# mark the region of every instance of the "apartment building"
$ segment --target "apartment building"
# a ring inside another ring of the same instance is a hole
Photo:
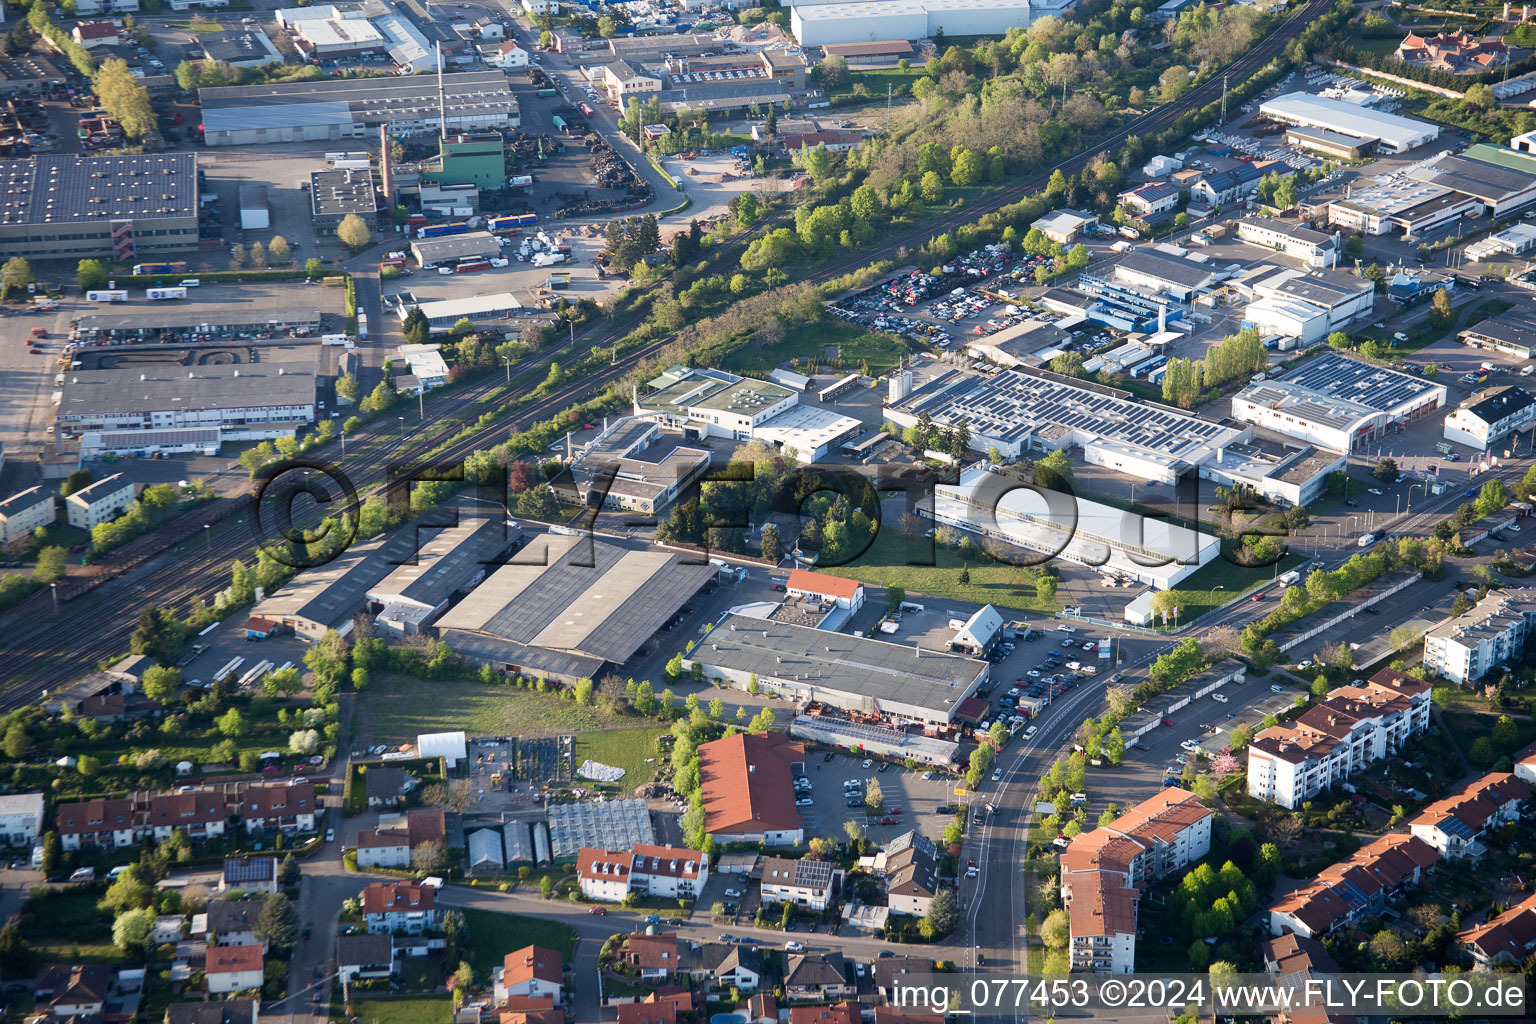
[[[1070,920],[1072,968],[1099,973],[1131,973],[1134,969],[1137,905],[1144,886],[1188,866],[1209,853],[1213,816],[1196,795],[1183,789],[1168,788],[1126,812],[1113,822],[1075,837],[1061,857],[1061,892]]]
[[[1248,746],[1248,795],[1290,809],[1341,782],[1382,757],[1390,756],[1412,737],[1423,733],[1429,726],[1430,684],[1388,668],[1373,675],[1364,686],[1342,686],[1294,721],[1261,731]]]
[[[1481,678],[1497,665],[1504,663],[1522,651],[1532,622],[1536,620],[1536,591],[1521,588],[1491,593],[1461,616],[1445,620],[1425,634],[1423,660],[1425,668],[1457,683],[1467,683]]]
[[[69,524],[82,529],[89,530],[122,514],[135,501],[136,485],[121,474],[114,474],[95,482],[69,495],[64,501]]]
[[[357,835],[355,847],[359,867],[382,867],[405,868],[411,865],[413,851],[424,843],[443,843],[445,839],[445,816],[442,808],[411,809],[402,817],[388,823],[381,822],[376,828],[360,830]]]
[[[1359,850],[1347,860],[1328,867],[1313,880],[1287,894],[1270,909],[1270,932],[1275,937],[1289,932],[1305,938],[1319,938],[1381,913],[1388,903],[1420,883],[1439,858],[1434,848],[1415,836],[1398,833],[1386,835]]]
[[[0,545],[8,545],[28,538],[37,527],[50,525],[56,520],[55,495],[39,485],[12,495],[0,502]]]
[[[1410,833],[1433,847],[1442,858],[1453,860],[1465,857],[1480,858],[1486,851],[1486,842],[1493,832],[1507,823],[1518,820],[1532,792],[1530,783],[1507,772],[1495,772],[1484,776],[1462,788],[1458,793],[1429,805],[1410,822]]]
[[[708,859],[697,851],[639,843],[628,851],[612,851],[583,847],[578,853],[576,866],[582,892],[587,898],[607,902],[621,902],[630,892],[676,899],[696,899],[709,877]]]
[[[31,846],[40,834],[44,824],[44,796],[40,793],[0,794],[0,842],[15,847]]]
[[[1463,930],[1457,936],[1457,943],[1467,949],[1480,969],[1497,966],[1517,966],[1523,963],[1536,948],[1536,894],[1483,923]]]
[[[72,851],[87,847],[117,848],[131,845],[149,836],[162,841],[178,831],[197,841],[225,835],[232,823],[243,822],[249,834],[272,828],[289,833],[315,831],[315,799],[312,784],[279,782],[190,788],[167,794],[134,793],[125,798],[67,802],[55,809],[55,826],[65,850]]]
[[[69,852],[92,847],[113,849],[133,845],[141,835],[140,816],[135,810],[133,800],[125,799],[98,799],[62,804],[56,809],[55,826],[63,850]]]
[[[802,908],[821,911],[830,905],[841,873],[833,863],[827,861],[766,857],[761,860],[761,899],[765,902],[792,903]]]
[[[1462,403],[1445,418],[1443,433],[1444,439],[1486,451],[1502,439],[1536,422],[1536,394],[1519,387],[1501,386],[1476,393]]]
[[[1300,260],[1312,267],[1325,267],[1336,261],[1339,249],[1338,235],[1320,232],[1300,224],[1293,224],[1274,219],[1243,218],[1238,222],[1236,231],[1238,238],[1251,244],[1263,246]]]

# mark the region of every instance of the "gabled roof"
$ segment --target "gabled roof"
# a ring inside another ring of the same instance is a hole
[[[701,790],[706,814],[706,830],[710,833],[748,833],[771,830],[793,830],[803,827],[791,784],[791,761],[804,761],[804,745],[792,742],[784,733],[771,732],[764,735],[739,734],[700,745],[698,749]]]
[[[801,591],[846,600],[853,600],[862,585],[856,580],[826,575],[800,569],[794,569],[787,580],[786,586],[789,591]]]
[[[563,980],[563,966],[561,954],[547,948],[531,945],[506,955],[503,964],[503,985],[508,988],[534,979],[559,986]]]
[[[216,939],[220,936],[232,933],[252,931],[264,901],[258,899],[244,900],[220,900],[209,901],[206,909],[209,934]]]
[[[65,835],[128,829],[135,828],[138,819],[130,799],[97,799],[61,804],[56,811],[56,828],[59,833]]]
[[[790,956],[784,979],[786,987],[829,987],[849,984],[850,971],[846,960],[840,952],[794,954]]]
[[[1458,943],[1471,947],[1485,960],[1508,958],[1517,963],[1523,962],[1532,948],[1536,948],[1536,895],[1532,895],[1499,915],[1479,925],[1464,930],[1457,935]]]
[[[223,793],[211,790],[193,790],[154,796],[150,801],[147,824],[152,827],[184,828],[193,825],[222,822],[229,816]]]
[[[254,1024],[257,1018],[258,1000],[218,1000],[214,1001],[173,1003],[167,1007],[165,1024]]]
[[[380,965],[392,962],[393,952],[393,937],[387,933],[368,933],[358,932],[337,937],[337,961],[339,967]]]
[[[261,972],[264,965],[264,955],[262,947],[258,945],[226,946],[211,947],[207,950],[205,973],[210,974],[237,973],[252,971]]]
[[[363,912],[368,915],[395,912],[414,912],[431,911],[435,909],[435,889],[432,885],[403,882],[382,883],[376,882],[369,885],[363,892]]]

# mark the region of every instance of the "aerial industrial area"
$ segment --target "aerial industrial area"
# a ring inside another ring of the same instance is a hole
[[[1536,971],[1536,386],[1536,14],[1527,5],[1313,0],[798,0],[749,4],[661,0],[360,0],[282,8],[264,0],[33,0],[0,15],[0,739],[12,769],[0,793],[0,976],[6,1018],[38,1024],[904,1024],[1070,1018],[1337,1022],[1404,1020],[1405,993],[1291,1004],[1325,977],[1456,981],[1469,997],[1426,1016],[1529,1019],[1524,986]]]

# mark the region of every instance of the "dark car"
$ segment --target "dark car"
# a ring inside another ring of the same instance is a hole
[[[786,592],[786,584],[778,582],[773,582],[771,585],[771,590],[778,592]]]

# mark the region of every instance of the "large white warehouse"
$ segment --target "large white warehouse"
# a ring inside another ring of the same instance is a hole
[[[976,35],[1003,36],[1009,29],[1029,25],[1034,19],[1050,13],[1057,13],[1075,6],[1075,0],[845,0],[831,3],[803,0],[792,5],[791,29],[802,45],[807,46],[900,39],[911,40],[932,37],[941,30],[945,36]]]
[[[1299,92],[1282,95],[1260,105],[1260,113],[1277,121],[1291,125],[1304,125],[1324,129],[1362,140],[1379,139],[1381,151],[1389,153],[1403,153],[1438,138],[1439,126],[1399,115],[1377,111],[1348,102]]]

